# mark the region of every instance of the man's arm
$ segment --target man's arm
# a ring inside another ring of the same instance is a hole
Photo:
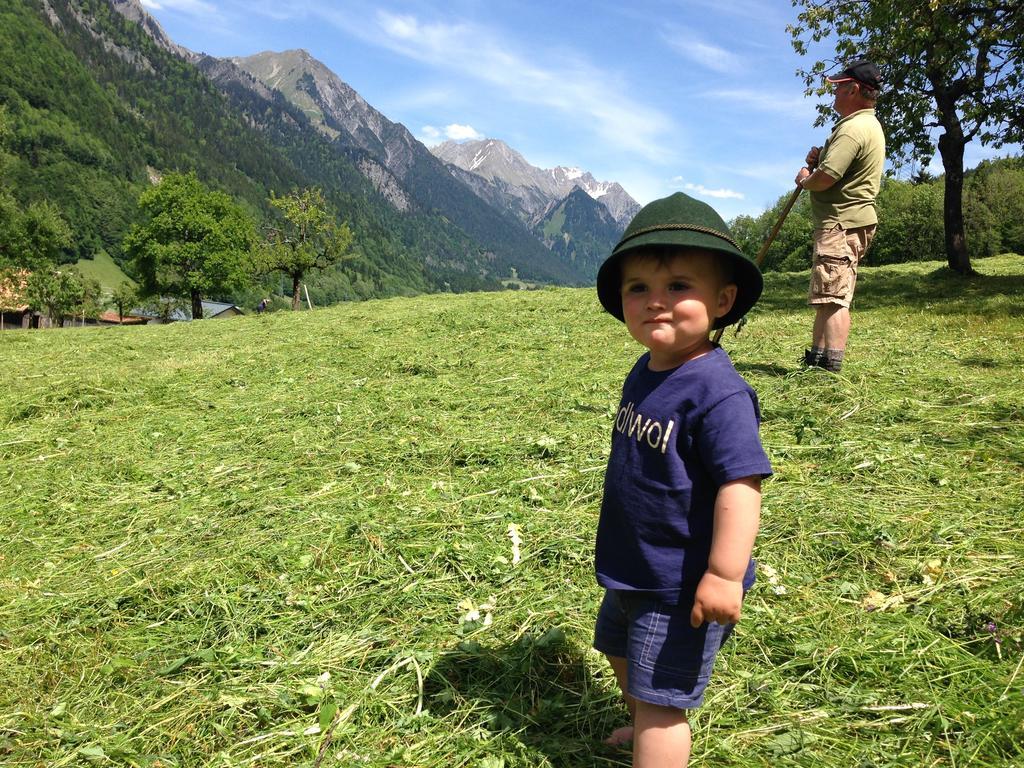
[[[806,190],[813,192],[819,192],[827,190],[839,180],[833,177],[822,169],[817,169],[812,173],[808,168],[804,167],[799,170],[795,182]]]
[[[722,485],[716,497],[711,550],[708,567],[697,588],[691,616],[691,625],[698,628],[703,622],[735,623],[739,620],[743,594],[742,581],[749,563],[753,545],[759,526],[761,502],[761,478],[756,476],[739,479]]]

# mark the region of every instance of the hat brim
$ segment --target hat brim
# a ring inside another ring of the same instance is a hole
[[[721,238],[700,232],[688,230],[658,230],[637,236],[618,246],[600,267],[597,278],[597,290],[599,299],[604,309],[619,320],[624,322],[621,294],[621,264],[625,256],[643,247],[675,247],[703,249],[728,258],[733,272],[733,281],[737,286],[737,294],[731,310],[713,323],[713,329],[723,328],[740,320],[755,305],[763,290],[763,278],[757,265]]]
[[[831,84],[839,84],[847,82],[855,82],[862,86],[875,90],[880,90],[882,84],[878,83],[873,83],[856,77],[843,75],[845,76],[831,77],[826,77],[825,81]]]

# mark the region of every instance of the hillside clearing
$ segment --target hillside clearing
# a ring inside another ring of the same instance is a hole
[[[83,277],[95,279],[101,285],[104,294],[109,296],[116,287],[122,283],[128,283],[134,286],[134,281],[130,279],[105,251],[100,251],[91,259],[80,259],[76,262],[75,267]]]

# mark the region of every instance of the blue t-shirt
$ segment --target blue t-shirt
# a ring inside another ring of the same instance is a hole
[[[751,476],[766,477],[773,472],[758,435],[760,415],[756,393],[735,370],[727,354],[717,345],[712,351],[671,370],[659,372],[648,370],[649,353],[641,356],[626,379],[613,430],[597,536],[595,559],[598,583],[607,588],[657,593],[667,604],[690,601],[707,567],[711,543],[715,500],[721,484]],[[753,560],[744,577],[745,590],[754,583]]]

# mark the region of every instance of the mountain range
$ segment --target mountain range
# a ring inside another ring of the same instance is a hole
[[[266,198],[304,186],[318,186],[356,234],[357,253],[331,273],[311,276],[309,289],[323,301],[433,290],[476,290],[496,287],[512,276],[538,283],[583,284],[591,281],[600,262],[638,207],[621,186],[574,168],[537,169],[500,140],[444,144],[429,150],[402,125],[388,119],[323,64],[301,49],[220,60],[177,45],[137,0],[31,0],[3,13],[0,35],[0,96],[8,96],[15,154],[10,173],[25,201],[42,198],[55,201],[78,233],[76,257],[105,249],[119,259],[119,240],[137,215],[132,203],[142,187],[170,169],[194,170],[204,181],[246,201],[264,219],[274,216]],[[66,136],[79,134],[92,155],[70,146],[58,157],[32,154],[32,138],[46,120]],[[81,83],[76,95],[61,92],[70,80]],[[111,209],[101,222],[94,215],[101,208]]]
[[[598,182],[590,173],[579,169],[560,166],[552,169],[540,169],[530,164],[516,151],[500,140],[485,139],[465,142],[446,141],[432,148],[432,152],[446,163],[489,183],[493,191],[487,192],[485,186],[459,173],[484,199],[501,200],[525,222],[534,226],[552,205],[564,199],[577,187],[606,207],[618,225],[624,229],[640,207],[617,182]]]

